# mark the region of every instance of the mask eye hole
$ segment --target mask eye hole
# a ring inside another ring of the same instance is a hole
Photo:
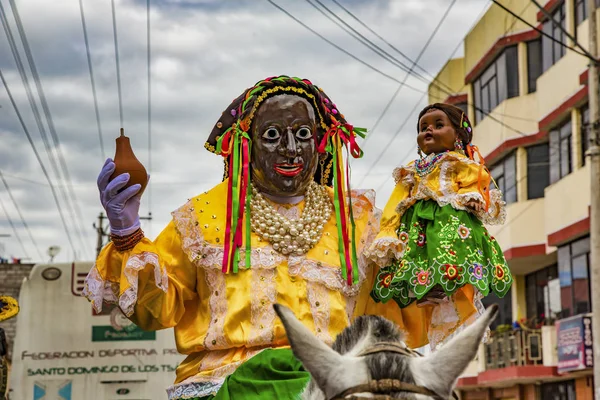
[[[296,132],[296,136],[298,139],[305,140],[312,138],[312,136],[313,136],[311,131],[310,128],[306,127],[302,127]]]
[[[270,128],[269,128],[263,133],[262,137],[267,140],[272,141],[279,139],[281,135],[277,129],[273,127]]]

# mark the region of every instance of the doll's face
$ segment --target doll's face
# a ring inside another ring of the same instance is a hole
[[[308,101],[302,97],[291,95],[278,95],[265,100],[258,108],[252,124],[252,146],[251,163],[252,181],[258,190],[274,196],[292,196],[303,195],[312,180],[318,166],[318,156],[315,139],[317,134],[314,110]]]
[[[455,141],[457,137],[457,133],[448,117],[443,111],[436,109],[431,109],[422,116],[419,122],[419,132],[417,138],[418,145],[422,152],[427,155],[433,153],[440,153],[449,150],[455,150]]]

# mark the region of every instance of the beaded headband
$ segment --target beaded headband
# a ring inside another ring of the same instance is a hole
[[[288,94],[305,98],[314,107],[319,133],[315,138],[317,152],[328,155],[320,161],[320,166],[315,175],[315,180],[323,185],[334,186],[334,207],[338,232],[340,261],[343,276],[349,285],[357,283],[359,278],[355,239],[355,228],[351,202],[347,160],[342,157],[344,149],[355,158],[361,158],[363,153],[356,142],[356,136],[365,137],[366,129],[354,127],[346,122],[345,118],[322,90],[308,80],[285,76],[277,76],[260,81],[233,101],[221,115],[205,144],[205,149],[225,157],[224,180],[228,179],[227,212],[227,222],[224,247],[223,273],[237,272],[240,256],[240,249],[245,246],[245,266],[249,268],[251,263],[250,232],[250,203],[252,192],[249,188],[250,172],[251,130],[253,119],[259,107],[266,99],[281,94]]]

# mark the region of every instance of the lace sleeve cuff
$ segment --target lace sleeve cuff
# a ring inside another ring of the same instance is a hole
[[[107,248],[103,251],[108,253],[100,256],[85,280],[83,295],[90,300],[96,312],[101,313],[103,302],[117,304],[128,317],[132,315],[138,299],[139,273],[149,265],[153,270],[154,286],[167,293],[168,281],[166,269],[160,266],[158,255],[152,252],[143,251],[123,257],[120,265],[121,271],[111,271],[110,267],[115,264],[108,263],[111,249]]]
[[[387,236],[389,237],[382,237],[375,239],[369,249],[364,252],[365,257],[370,261],[375,263],[377,266],[382,267],[389,266],[394,261],[400,260],[403,254],[405,247],[405,243],[401,242],[398,238]]]
[[[452,205],[455,209],[468,210],[474,214],[486,225],[500,225],[504,224],[506,217],[505,203],[502,198],[502,194],[499,190],[495,189],[490,191],[490,203],[487,211],[477,211],[473,210],[467,206],[467,203],[473,200],[478,201],[483,204],[484,204],[483,196],[477,192],[471,192],[458,194],[452,201]]]

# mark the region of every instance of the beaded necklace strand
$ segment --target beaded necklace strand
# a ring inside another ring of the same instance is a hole
[[[425,157],[420,159],[416,160],[415,165],[415,170],[419,176],[423,176],[429,174],[434,168],[437,163],[449,150],[445,150],[447,151],[437,154],[431,153]]]

